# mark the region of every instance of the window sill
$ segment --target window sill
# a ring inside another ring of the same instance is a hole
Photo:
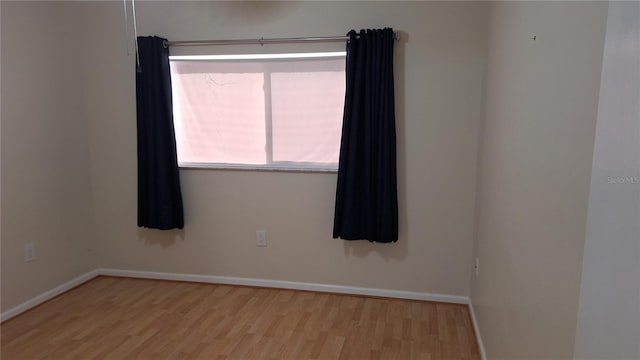
[[[306,173],[332,173],[337,174],[338,170],[337,168],[318,166],[309,166],[303,165],[297,166],[262,165],[254,164],[236,164],[214,163],[179,163],[179,169],[200,169],[223,170],[261,171],[272,172],[283,172]]]

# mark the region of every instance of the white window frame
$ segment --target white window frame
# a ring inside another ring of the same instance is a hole
[[[207,169],[238,170],[276,171],[289,172],[306,172],[337,173],[338,169],[338,163],[298,162],[289,162],[283,161],[273,162],[273,152],[271,126],[271,111],[265,115],[265,125],[267,129],[266,140],[267,164],[251,164],[229,163],[207,162],[188,162],[178,161],[179,168]],[[199,61],[222,60],[255,60],[278,59],[312,59],[335,58],[346,58],[346,51],[340,52],[320,52],[298,53],[258,54],[218,55],[183,55],[169,56],[169,61]]]

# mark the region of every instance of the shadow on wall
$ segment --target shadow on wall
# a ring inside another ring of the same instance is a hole
[[[406,258],[408,253],[408,239],[403,236],[399,236],[398,242],[394,243],[373,243],[363,240],[342,240],[344,245],[344,254],[349,257],[366,258],[371,253],[376,253],[386,261],[395,260],[402,260]]]
[[[343,241],[344,251],[344,255],[361,258],[365,258],[371,253],[376,253],[382,257],[385,261],[396,260],[404,260],[408,254],[409,242],[411,238],[407,232],[408,229],[406,191],[407,187],[406,166],[405,106],[404,99],[406,98],[404,93],[405,85],[405,45],[408,41],[408,33],[401,32],[400,38],[394,50],[394,76],[396,119],[396,135],[398,199],[399,215],[399,238],[397,243],[371,243],[368,241],[351,241],[347,240]]]
[[[145,245],[159,245],[163,247],[163,248],[167,248],[175,244],[177,240],[183,241],[185,238],[185,229],[162,230],[142,228],[138,228],[137,232],[138,234],[138,239],[143,241]]]
[[[203,2],[196,8],[199,16],[203,13],[208,13],[216,23],[220,23],[216,18],[222,16],[228,21],[243,23],[259,24],[272,22],[275,19],[287,17],[289,12],[300,6],[294,2],[287,1],[283,2],[279,1],[224,1],[221,6],[217,1],[212,4],[208,2]]]

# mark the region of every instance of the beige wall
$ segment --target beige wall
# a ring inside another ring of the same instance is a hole
[[[588,215],[575,346],[575,359],[586,360],[609,359],[613,360],[640,359],[640,2],[616,2],[609,3],[596,133]]]
[[[485,4],[400,3],[168,3],[138,3],[139,34],[157,34],[174,39],[236,38],[262,36],[305,36],[342,34],[351,28],[392,26],[404,33],[396,58],[397,77],[400,215],[401,219],[400,242],[390,245],[332,240],[331,235],[335,174],[315,174],[200,170],[182,170],[187,225],[182,232],[161,232],[136,228],[135,90],[131,44],[127,55],[121,5],[116,2],[92,3],[2,3],[2,213],[2,311],[11,308],[96,267],[236,276],[362,286],[468,296],[475,178],[475,164],[485,52]],[[23,244],[34,241],[37,248],[37,261],[23,262]],[[268,230],[269,247],[257,249],[254,244],[254,230]],[[252,48],[218,48],[221,52],[240,51],[251,52]],[[297,50],[301,47],[271,47],[265,51]],[[322,45],[319,50],[339,49],[341,45]]]
[[[175,40],[340,35],[352,28],[391,26],[405,34],[396,48],[396,74],[399,177],[400,239],[396,244],[373,244],[366,242],[348,242],[331,239],[336,174],[316,174],[207,170],[181,170],[186,222],[184,231],[161,232],[136,228],[135,92],[133,57],[126,55],[121,3],[83,3],[86,106],[90,142],[92,186],[101,267],[312,282],[468,296],[474,206],[477,140],[482,106],[482,88],[486,43],[486,5],[481,3],[386,2],[287,2],[283,3],[161,2],[138,2],[138,34],[156,34]],[[300,50],[300,46],[174,49],[173,54],[198,51],[214,52]],[[256,229],[267,229],[269,246],[257,249],[254,238]],[[344,45],[331,44],[316,49],[343,49]]]
[[[1,177],[2,186],[1,203],[2,210],[1,277],[1,307],[4,311],[95,268],[95,246],[91,211],[87,132],[82,107],[78,34],[76,5],[65,3],[24,3],[20,4],[3,1],[1,25],[2,46]],[[32,241],[36,246],[36,261],[24,262],[23,245]]]
[[[12,3],[2,1],[2,163],[1,252],[2,312],[96,267],[288,280],[472,296],[489,359],[567,359],[572,358],[582,261],[606,11],[603,3],[535,3],[341,2],[246,3],[242,2],[138,2],[138,23],[140,35],[156,34],[175,40],[337,35],[353,28],[391,26],[404,33],[396,49],[400,227],[400,242],[391,245],[331,240],[335,174],[321,174],[206,170],[181,170],[187,227],[182,231],[163,232],[136,228],[136,148],[134,59],[131,42],[128,56],[120,2]],[[37,261],[23,262],[23,244],[30,241],[37,245]],[[267,229],[269,247],[255,248],[254,230]],[[480,277],[468,281],[473,257],[480,257]],[[299,51],[302,46],[268,46],[257,51]],[[251,46],[209,49],[222,53],[255,51]],[[172,49],[173,54],[195,53],[205,48]],[[312,50],[338,50],[342,45],[322,45]],[[484,129],[479,129],[484,110]]]
[[[607,10],[606,3],[496,2],[491,7],[489,25],[489,56],[479,178],[475,254],[480,260],[479,277],[473,277],[471,294],[488,357],[492,359],[571,359],[573,354],[583,250],[602,57]]]

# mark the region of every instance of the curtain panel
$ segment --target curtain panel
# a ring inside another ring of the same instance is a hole
[[[348,240],[367,240],[373,242],[396,242],[398,238],[398,217],[396,163],[396,146],[393,59],[394,33],[391,28],[375,30],[362,30],[358,33],[353,30],[348,33],[349,39],[347,46],[345,102],[336,195],[333,237]]]
[[[173,120],[171,82],[168,50],[164,45],[165,38],[151,37],[137,37],[139,62],[136,74],[137,134],[138,174],[138,226],[164,230],[177,228],[181,229],[184,225],[182,199],[180,185]]]

